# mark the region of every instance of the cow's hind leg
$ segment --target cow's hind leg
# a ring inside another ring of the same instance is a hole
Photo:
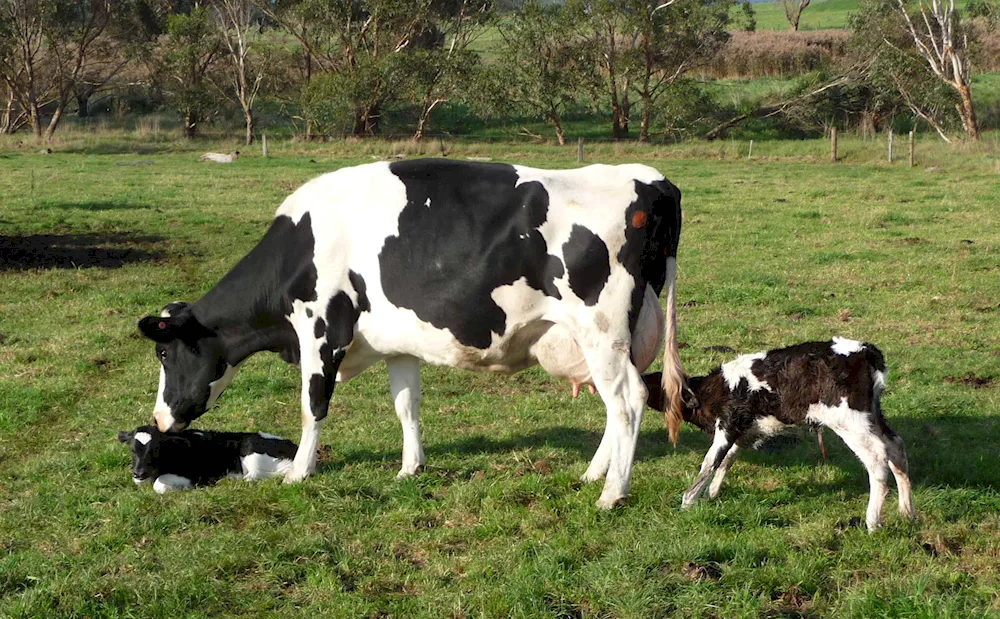
[[[425,461],[419,429],[419,409],[421,401],[420,368],[418,359],[411,356],[398,356],[386,360],[390,383],[390,388],[396,412],[402,426],[403,436],[402,466],[398,474],[397,479],[413,476],[422,469]]]
[[[604,438],[587,473],[598,472],[603,468],[607,469],[605,485],[597,504],[598,508],[609,509],[627,497],[628,493],[636,443],[647,393],[639,372],[630,359],[627,341],[610,341],[604,340],[585,347],[585,354],[595,385],[607,408],[607,424]],[[609,463],[604,466],[605,457]]]

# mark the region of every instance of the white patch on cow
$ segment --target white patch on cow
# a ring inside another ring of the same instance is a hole
[[[425,206],[429,209],[431,205],[431,201],[429,197],[428,197],[425,202]]]
[[[873,370],[872,375],[874,396],[879,397],[884,392],[886,384],[886,376],[884,372],[876,370]]]
[[[754,434],[759,434],[759,441],[782,433],[788,426],[773,416],[757,418],[754,423]]]
[[[143,445],[147,445],[152,439],[152,437],[149,433],[145,432],[138,432],[134,434],[134,439],[138,442]]]
[[[241,458],[242,474],[242,479],[250,481],[278,476],[283,476],[292,469],[293,464],[293,460],[289,459],[273,457],[262,453],[254,453]]]
[[[193,484],[191,480],[185,477],[172,474],[165,474],[159,476],[155,481],[153,486],[155,491],[159,494],[164,494],[168,492],[192,488]]]
[[[833,343],[831,348],[835,354],[846,356],[863,350],[864,346],[861,342],[841,337],[833,337],[832,339]]]
[[[283,437],[278,436],[271,434],[263,432],[258,432],[259,436],[265,439],[278,440],[283,440]]]
[[[142,479],[135,477],[133,477],[133,481],[136,485],[140,485],[146,481],[148,481],[146,479]]]
[[[238,366],[233,366],[227,365],[227,368],[223,375],[218,379],[209,383],[210,391],[209,399],[206,404],[206,409],[212,408],[225,389],[230,385],[238,370]]]
[[[172,413],[172,409],[165,401],[164,396],[166,379],[164,369],[161,364],[157,398],[154,408],[153,415],[157,426],[160,430],[165,432],[170,430],[174,426],[176,421]]]
[[[734,391],[737,387],[742,379],[746,379],[748,384],[748,390],[751,392],[758,391],[762,389],[769,392],[773,391],[766,381],[761,381],[752,371],[752,367],[755,361],[762,359],[767,355],[764,351],[759,353],[743,355],[732,361],[722,365],[722,372],[725,380],[730,391]]]

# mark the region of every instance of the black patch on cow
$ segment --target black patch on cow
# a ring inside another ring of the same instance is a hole
[[[280,353],[281,358],[291,363],[298,363],[300,358],[298,338],[287,317],[293,310],[295,300],[314,301],[317,297],[316,288],[317,274],[314,262],[314,241],[310,213],[305,213],[296,225],[288,216],[277,216],[260,242],[246,255],[200,300],[191,307],[201,322],[215,330],[225,342],[229,364],[235,365],[247,356],[262,349]]]
[[[574,224],[569,237],[562,248],[570,286],[574,293],[590,307],[596,304],[602,291],[610,276],[610,256],[606,245],[601,238],[588,229],[578,224]]]
[[[317,421],[324,419],[328,415],[329,404],[335,387],[337,371],[341,362],[346,355],[346,350],[338,350],[330,356],[326,343],[321,348],[321,355],[324,359],[323,374],[313,374],[310,378],[309,389],[311,413]],[[324,353],[324,348],[328,350]]]
[[[327,325],[324,319],[320,317],[316,319],[314,329],[314,338],[319,339],[325,336],[326,332]]]
[[[490,347],[493,333],[504,335],[507,316],[490,296],[495,289],[524,277],[530,287],[552,297],[561,298],[553,281],[565,275],[562,261],[548,253],[546,242],[537,229],[546,221],[550,198],[540,182],[528,182],[517,185],[518,176],[513,166],[440,160],[419,160],[391,163],[390,170],[405,185],[407,202],[398,219],[398,235],[387,238],[379,254],[381,283],[387,299],[396,306],[411,309],[422,320],[440,329],[449,329],[461,344],[482,349]]]
[[[646,184],[635,181],[634,186],[637,197],[624,212],[625,241],[616,257],[632,278],[634,283],[629,310],[629,331],[634,332],[643,302],[646,284],[652,286],[657,296],[662,292],[666,278],[666,261],[668,257],[676,257],[681,225],[680,192],[674,185],[665,180]]]
[[[313,312],[311,308],[306,308],[305,311],[306,315],[308,318],[312,318],[313,316]]]
[[[357,295],[357,307],[360,312],[371,312],[371,306],[366,292],[367,290],[366,283],[361,275],[353,271],[349,271],[348,275],[351,283]]]

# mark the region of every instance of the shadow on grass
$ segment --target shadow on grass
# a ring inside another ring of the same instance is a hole
[[[45,234],[14,236],[0,235],[0,272],[57,268],[77,268],[88,267],[117,268],[129,263],[154,261],[163,258],[162,253],[155,249],[155,245],[163,240],[160,236],[144,236],[114,233],[88,233],[84,234]]]
[[[939,416],[890,419],[891,426],[904,438],[909,463],[911,480],[915,486],[940,486],[957,488],[1000,489],[1000,467],[996,466],[996,437],[1000,435],[1000,417]],[[803,428],[797,434],[773,439],[758,450],[741,449],[735,468],[741,461],[776,470],[779,480],[781,469],[826,463],[850,472],[849,492],[868,493],[868,477],[861,463],[832,431],[826,430],[825,437],[829,457],[824,461],[817,446],[815,435]],[[581,460],[590,461],[600,442],[602,433],[569,427],[547,427],[524,435],[498,439],[480,433],[453,441],[425,446],[428,461],[439,455],[503,453],[526,449],[554,448],[578,452]],[[685,433],[676,449],[669,442],[666,428],[640,434],[636,452],[636,462],[689,453],[704,454],[711,443],[711,437]],[[364,450],[349,451],[345,457],[321,465],[320,470],[337,470],[345,464],[372,462],[397,463],[400,457],[401,450],[378,451]],[[820,495],[846,489],[840,482],[805,484],[789,481],[787,488],[803,495]]]
[[[46,203],[44,208],[52,208],[66,210],[81,210],[97,212],[100,211],[123,210],[140,210],[153,208],[152,205],[103,201],[91,201],[87,202],[72,202]]]

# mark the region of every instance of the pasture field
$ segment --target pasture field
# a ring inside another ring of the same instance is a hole
[[[215,487],[161,497],[131,482],[129,452],[114,436],[150,419],[158,373],[152,345],[138,337],[134,322],[172,299],[196,300],[261,237],[282,198],[312,176],[403,148],[389,143],[298,144],[274,141],[268,160],[247,152],[233,165],[199,164],[200,151],[232,149],[233,144],[153,142],[146,137],[82,137],[58,146],[51,156],[0,141],[0,617],[194,617],[237,616],[461,617],[1000,617],[1000,493],[998,383],[1000,379],[1000,153],[995,142],[978,150],[922,142],[919,167],[883,164],[883,143],[843,139],[841,164],[826,163],[826,141],[762,143],[747,160],[745,143],[721,142],[677,146],[603,145],[587,152],[594,162],[644,161],[663,170],[684,192],[684,223],[679,260],[679,333],[686,370],[699,374],[737,354],[836,334],[875,342],[886,352],[890,370],[884,406],[889,423],[906,439],[918,520],[900,520],[890,493],[883,530],[869,536],[862,523],[869,485],[861,463],[829,432],[824,462],[811,432],[740,455],[718,500],[681,512],[680,499],[711,441],[689,427],[673,449],[659,413],[645,414],[629,503],[607,514],[594,508],[601,486],[577,483],[600,440],[606,412],[596,396],[571,400],[569,387],[534,369],[509,377],[424,367],[423,428],[428,467],[419,478],[396,482],[402,440],[382,365],[337,388],[324,432],[318,474],[301,484],[224,482]],[[298,370],[264,353],[251,359],[200,428],[270,431],[299,440]],[[508,144],[450,144],[449,154],[555,167],[575,167],[575,148]]]

